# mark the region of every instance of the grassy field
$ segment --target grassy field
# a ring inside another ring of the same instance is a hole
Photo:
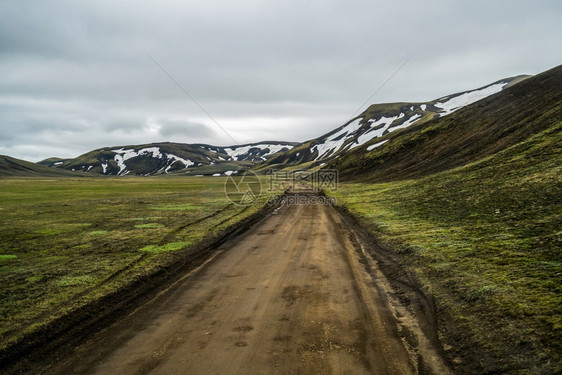
[[[224,194],[224,178],[54,178],[0,179],[0,350],[56,318],[109,292],[140,275],[147,274],[172,261],[177,250],[194,245],[258,211],[265,203],[265,195],[256,204],[246,207],[232,204]]]
[[[458,335],[454,350],[459,354],[477,347],[495,358],[497,369],[512,373],[552,373],[562,370],[562,203],[562,124],[560,123],[526,141],[475,163],[445,172],[413,180],[374,184],[348,183],[331,193],[391,248],[395,249],[405,264],[414,271],[423,285],[436,299],[441,312],[455,323]]]

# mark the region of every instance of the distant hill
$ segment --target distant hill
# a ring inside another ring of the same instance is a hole
[[[18,159],[3,155],[0,155],[0,177],[27,176],[75,176],[78,174],[63,170],[55,169]]]
[[[92,174],[124,176],[125,175],[153,175],[175,173],[179,173],[195,175],[229,175],[237,171],[249,169],[256,164],[264,161],[278,152],[291,149],[296,143],[284,142],[266,141],[257,143],[223,147],[201,144],[187,144],[166,142],[138,145],[107,147],[94,150],[73,159],[50,158],[37,163],[39,164],[57,169],[71,171],[80,171]]]
[[[49,167],[53,167],[61,164],[70,160],[72,159],[65,159],[56,157],[52,157],[43,160],[37,163],[38,164],[43,165]]]
[[[399,132],[387,134],[365,143],[329,163],[327,167],[339,169],[342,178],[355,179],[365,181],[385,181],[417,177],[438,172],[467,164],[493,154],[525,140],[560,122],[562,118],[562,65],[546,72],[530,78],[444,117],[439,117],[412,126]]]
[[[320,137],[308,141],[296,146],[288,151],[277,154],[258,166],[257,170],[279,169],[293,167],[301,169],[320,166],[350,151],[376,139],[381,139],[387,135],[401,129],[407,128],[415,124],[418,125],[434,119],[445,117],[468,105],[501,91],[529,77],[522,75],[501,80],[475,90],[466,91],[450,95],[424,103],[408,103],[404,102],[379,104],[372,105],[364,112],[338,128]]]

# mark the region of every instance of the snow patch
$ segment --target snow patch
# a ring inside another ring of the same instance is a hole
[[[167,165],[162,169],[165,169],[165,173],[168,173],[174,163],[178,161],[184,164],[185,168],[189,167],[195,164],[195,163],[191,161],[172,154],[167,154],[164,156],[159,147],[148,147],[138,150],[121,148],[110,150],[116,153],[114,158],[120,169],[117,175],[125,175],[131,172],[126,167],[125,161],[132,158],[152,154],[152,158],[167,159]],[[102,165],[104,175],[107,167],[107,165],[104,168],[102,163]]]
[[[152,153],[152,157],[158,158],[162,159],[163,157],[158,147],[147,147],[149,148],[144,148],[137,151],[133,149],[125,149],[123,148],[110,150],[118,154],[122,157],[124,161],[134,157],[145,155]]]
[[[262,147],[262,149],[269,148],[270,152],[264,155],[265,156],[269,156],[274,154],[280,151],[284,148],[290,149],[294,147],[290,145],[275,145],[271,144],[266,147]]]
[[[404,117],[405,115],[404,113],[400,113],[399,115],[391,117],[386,117],[384,116],[377,120],[373,119],[369,120],[371,127],[376,127],[381,126],[380,128],[375,130],[371,130],[359,136],[356,142],[353,147],[354,148],[359,146],[375,138],[382,136],[390,126],[395,121]]]
[[[387,142],[388,142],[388,140],[384,140],[384,141],[379,142],[375,144],[371,145],[367,147],[367,151],[370,151],[378,147],[379,147]]]
[[[425,104],[423,104],[420,106],[423,111],[425,111],[427,107],[427,105]]]
[[[369,131],[365,133],[358,137],[352,148],[358,147],[375,138],[381,137],[386,131],[390,132],[410,126],[423,116],[420,114],[416,114],[411,117],[400,125],[394,127],[390,127],[395,121],[405,117],[405,113],[401,113],[397,116],[391,117],[381,117],[378,121],[371,120],[371,126],[375,127],[383,125],[380,129]]]
[[[240,146],[236,147],[236,146],[225,148],[225,152],[229,155],[232,160],[238,160],[238,157],[248,154],[249,150],[253,148],[258,148],[261,150],[270,149],[266,154],[262,155],[262,159],[263,159],[280,151],[281,149],[286,148],[290,149],[294,146],[289,145],[275,144],[253,144],[255,145]]]
[[[388,129],[389,132],[392,132],[396,130],[408,127],[414,123],[420,118],[422,117],[421,114],[416,114],[402,124]]]
[[[348,138],[342,135],[356,131],[355,127],[363,119],[361,118],[355,120],[349,124],[336,133],[328,137],[323,143],[313,146],[311,150],[313,152],[317,151],[318,155],[315,160],[321,159],[325,155],[331,152],[336,152],[341,149],[341,148]],[[341,139],[337,140],[335,139],[341,137]]]
[[[451,98],[451,99],[441,102],[436,103],[435,106],[439,108],[443,111],[439,116],[445,116],[463,107],[471,104],[484,98],[494,94],[500,92],[507,83],[503,82],[488,86],[482,89],[478,90],[471,91]]]
[[[116,174],[120,175],[125,169],[126,171],[126,166],[124,162],[126,160],[123,155],[119,154],[114,155],[114,159],[117,163],[119,168],[120,168],[119,172]]]
[[[358,147],[358,146],[363,144],[367,142],[376,137],[374,134],[377,132],[370,131],[372,132],[367,132],[363,134],[357,138],[356,145],[354,145],[354,147]]]
[[[421,118],[422,114],[415,114],[409,118],[400,125],[391,127],[395,122],[406,117],[405,113],[401,113],[397,115],[389,117],[383,116],[378,119],[372,119],[368,120],[368,124],[369,130],[358,136],[348,149],[352,149],[362,145],[376,138],[383,136],[386,132],[390,132],[410,126]],[[315,160],[319,160],[342,150],[343,145],[351,138],[356,136],[359,131],[359,124],[363,118],[359,118],[344,127],[332,135],[325,139],[325,141],[312,147],[310,152],[318,152]],[[368,149],[374,149],[372,145]],[[376,145],[377,148],[383,143]],[[337,137],[341,139],[336,140]]]
[[[175,155],[171,154],[167,154],[168,165],[165,168],[165,173],[169,173],[169,171],[174,163],[178,161],[184,164],[185,168],[187,168],[194,165],[195,163],[188,159],[184,159]]]
[[[147,155],[152,152],[152,157],[158,158],[162,159],[163,157],[158,147],[147,147],[149,148],[144,148],[137,151],[133,149],[125,149],[123,148],[110,150],[116,153],[114,159],[117,163],[120,169],[117,175],[124,175],[131,172],[126,170],[126,166],[125,161],[138,156]]]

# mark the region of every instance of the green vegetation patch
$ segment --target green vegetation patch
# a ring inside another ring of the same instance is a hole
[[[141,224],[135,225],[135,228],[140,229],[150,229],[161,228],[166,227],[162,224],[156,223],[148,223],[144,224]]]
[[[35,233],[39,234],[52,235],[59,234],[61,231],[57,229],[52,228],[48,228],[46,229],[36,230]]]
[[[0,260],[7,260],[16,259],[17,257],[17,255],[7,254],[0,254]]]
[[[139,250],[152,253],[175,251],[191,245],[193,243],[188,241],[183,241],[185,242],[175,242],[169,243],[162,245],[149,245],[144,247]]]
[[[153,208],[156,210],[169,211],[182,210],[186,210],[191,211],[196,210],[200,210],[204,207],[190,204],[170,204],[172,205],[167,205],[157,206]]]
[[[84,275],[80,276],[64,277],[55,284],[59,287],[70,287],[88,285],[92,284],[95,280],[93,276],[88,275]]]
[[[89,232],[89,235],[92,236],[102,236],[107,234],[109,232],[106,230],[95,230],[97,231],[93,231]]]

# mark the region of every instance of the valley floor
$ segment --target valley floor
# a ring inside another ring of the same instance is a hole
[[[260,215],[259,211],[264,206],[266,197],[251,206],[234,205],[226,196],[224,178],[169,177],[151,178],[126,177],[122,178],[14,178],[0,179],[0,368],[19,352],[30,351],[25,347],[58,337],[69,328],[83,323],[85,317],[93,318],[106,313],[119,304],[128,304],[127,299],[132,298],[162,281],[152,275],[166,269],[170,275],[170,267],[178,262],[191,263],[187,268],[196,266],[205,255],[203,250],[242,223]]]
[[[90,341],[75,349],[70,357],[61,361],[47,358],[46,374],[171,374],[175,373],[206,374],[344,374],[375,374],[449,373],[439,354],[438,344],[417,331],[415,322],[409,320],[410,336],[417,336],[418,340],[405,340],[402,324],[409,319],[406,313],[398,318],[390,297],[385,291],[386,282],[372,261],[358,250],[353,230],[332,206],[308,204],[295,206],[282,206],[240,237],[225,243],[214,257],[201,267],[184,276],[149,302],[124,319],[93,337]]]

